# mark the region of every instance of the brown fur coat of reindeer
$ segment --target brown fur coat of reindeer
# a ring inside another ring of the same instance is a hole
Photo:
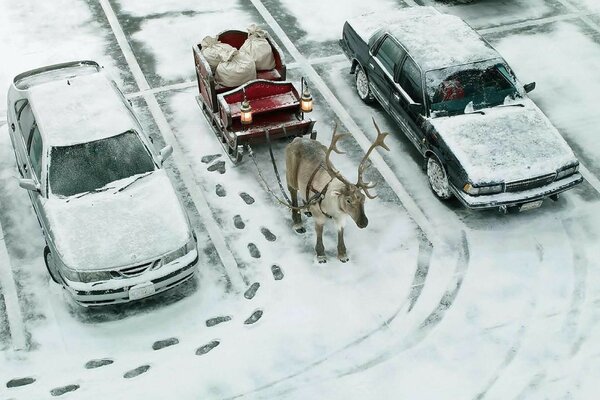
[[[310,203],[309,210],[314,218],[317,241],[315,249],[319,263],[327,262],[323,242],[323,229],[327,220],[331,219],[335,222],[338,232],[338,242],[337,251],[339,260],[346,263],[349,259],[344,241],[344,229],[346,216],[350,216],[359,228],[365,228],[368,224],[368,219],[364,211],[365,196],[371,199],[375,198],[369,192],[375,185],[363,181],[363,174],[369,163],[368,159],[373,150],[378,146],[390,151],[384,141],[388,133],[382,133],[373,119],[378,135],[366,153],[358,167],[358,176],[357,183],[351,183],[331,164],[330,157],[332,151],[343,154],[336,146],[337,142],[347,134],[337,134],[337,124],[334,130],[329,148],[325,146],[316,140],[298,137],[286,146],[285,154],[286,158],[286,179],[292,202],[292,217],[295,230],[300,233],[305,233],[298,207],[298,191],[305,201]],[[316,201],[309,201],[316,196]]]

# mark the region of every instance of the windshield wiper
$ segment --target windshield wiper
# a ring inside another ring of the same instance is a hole
[[[120,192],[124,190],[130,186],[137,181],[151,174],[154,171],[149,171],[147,172],[142,174],[137,177],[130,182],[118,189],[116,192]]]
[[[83,192],[77,195],[73,196],[66,200],[67,202],[71,200],[72,199],[77,199],[85,196],[91,193],[95,193],[107,191],[108,190],[114,188],[113,186],[106,186],[98,188],[92,190]]]

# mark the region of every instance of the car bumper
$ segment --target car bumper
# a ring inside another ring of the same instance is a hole
[[[513,193],[502,193],[490,195],[476,196],[472,196],[465,193],[461,190],[453,186],[452,187],[453,192],[463,205],[471,209],[486,209],[502,207],[511,207],[543,199],[550,196],[558,194],[567,190],[582,182],[583,178],[581,174],[577,173],[571,176],[542,187]]]
[[[129,291],[131,287],[142,284],[152,283],[154,287],[154,292],[149,297],[165,291],[178,285],[188,280],[194,275],[198,261],[198,250],[194,250],[184,256],[156,270],[146,272],[138,276],[129,278],[117,279],[112,279],[108,281],[89,283],[76,282],[65,280],[65,288],[70,294],[75,302],[85,307],[124,303],[133,301],[130,297]]]

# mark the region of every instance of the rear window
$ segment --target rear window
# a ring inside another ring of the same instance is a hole
[[[128,131],[120,135],[91,142],[69,146],[52,147],[50,155],[49,180],[52,193],[59,196],[67,196],[99,189],[114,181],[155,170],[155,164],[148,150],[135,132]]]

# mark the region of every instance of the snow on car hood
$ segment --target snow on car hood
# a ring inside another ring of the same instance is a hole
[[[113,189],[97,193],[91,193],[79,198],[51,198],[45,205],[50,227],[58,253],[65,264],[69,267],[80,270],[109,269],[148,261],[184,245],[190,234],[186,217],[171,183],[164,170],[157,170],[147,176],[142,178],[120,192]],[[128,182],[124,180],[118,186],[122,186]]]
[[[572,150],[557,130],[548,119],[530,99],[523,99],[524,107],[512,106],[498,107],[482,110],[486,115],[473,114],[430,119],[431,123],[465,170],[470,180],[475,184],[482,183],[508,182],[536,177],[553,172],[577,161]]]

